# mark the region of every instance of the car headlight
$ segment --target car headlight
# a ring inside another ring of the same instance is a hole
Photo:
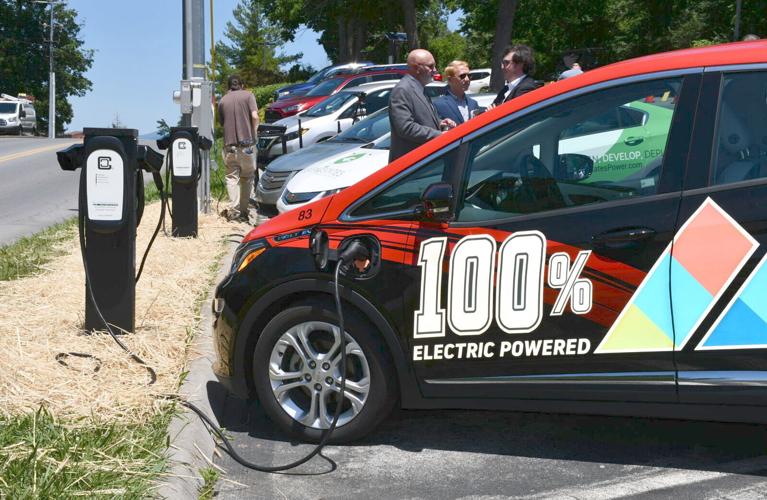
[[[262,239],[260,239],[241,244],[236,250],[232,260],[232,264],[230,269],[230,273],[238,272],[244,269],[267,249],[268,245],[266,241]]]
[[[8,123],[15,123],[17,121],[17,117],[11,117],[7,119]]]
[[[302,110],[306,107],[305,103],[289,106],[285,108],[284,109],[285,112],[298,112]]]
[[[298,130],[288,133],[285,136],[285,140],[288,141],[298,139],[299,135],[302,136],[307,132],[310,130],[307,128],[301,128],[300,131]]]
[[[297,193],[293,193],[286,189],[283,194],[283,201],[287,204],[292,204],[308,202],[323,192],[313,192]]]

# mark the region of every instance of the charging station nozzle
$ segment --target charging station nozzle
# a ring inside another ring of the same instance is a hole
[[[149,147],[144,145],[137,146],[137,154],[136,158],[139,168],[148,172],[159,172],[162,167],[164,159],[163,155]]]
[[[69,171],[73,171],[83,166],[84,160],[84,146],[81,144],[76,144],[56,153],[59,164],[62,170]]]
[[[342,260],[346,264],[350,264],[355,260],[362,260],[369,259],[371,254],[367,246],[358,239],[353,239],[348,244],[339,254],[339,260]]]
[[[198,145],[201,150],[203,150],[207,151],[211,149],[213,142],[207,137],[200,135],[199,138]]]

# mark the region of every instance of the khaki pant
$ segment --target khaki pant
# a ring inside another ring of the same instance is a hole
[[[254,145],[249,147],[235,146],[226,146],[223,153],[226,170],[226,184],[228,195],[230,199],[229,211],[233,211],[242,216],[247,216],[249,209],[249,198],[252,191],[257,174],[256,161],[256,147]]]

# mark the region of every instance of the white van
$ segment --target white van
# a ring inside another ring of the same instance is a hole
[[[22,135],[26,132],[36,136],[37,131],[36,118],[36,113],[31,101],[24,98],[13,97],[3,93],[0,97],[0,133],[9,133],[17,135]]]

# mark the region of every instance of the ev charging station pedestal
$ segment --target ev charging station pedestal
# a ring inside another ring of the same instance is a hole
[[[59,164],[63,170],[81,169],[79,196],[79,215],[86,273],[85,331],[106,329],[98,310],[107,322],[120,330],[114,333],[134,332],[135,322],[135,272],[136,230],[144,205],[142,168],[159,174],[163,157],[152,149],[138,145],[138,131],[134,129],[118,129],[84,128],[84,144],[74,145],[57,153]],[[88,290],[89,285],[93,295]]]
[[[198,134],[198,127],[172,127],[169,135],[157,141],[157,147],[163,150],[169,149],[169,156],[168,163],[172,178],[172,235],[180,237],[197,237],[198,231],[198,206],[197,189],[202,170],[201,150],[208,151],[211,146],[211,141],[205,137]]]

